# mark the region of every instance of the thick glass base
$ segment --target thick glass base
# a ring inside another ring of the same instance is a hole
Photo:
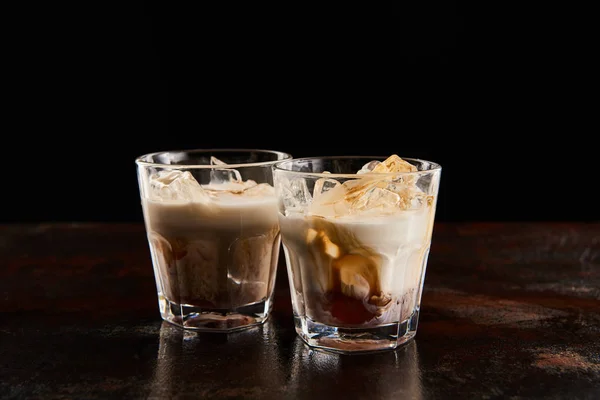
[[[344,328],[326,325],[313,321],[309,318],[294,316],[296,333],[311,347],[344,354],[367,353],[394,350],[415,338],[419,315],[418,308],[409,319],[401,322],[367,328]]]
[[[166,321],[182,328],[202,332],[215,332],[228,333],[250,328],[264,323],[269,316],[272,308],[272,302],[270,298],[260,302],[251,304],[232,310],[209,309],[188,305],[174,303],[163,296],[159,294],[159,307],[162,318]]]

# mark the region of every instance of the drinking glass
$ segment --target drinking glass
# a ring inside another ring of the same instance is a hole
[[[229,332],[262,324],[270,315],[280,246],[280,232],[277,214],[277,201],[273,186],[272,165],[278,161],[291,158],[291,154],[270,150],[232,149],[195,149],[178,151],[163,151],[139,156],[136,161],[142,209],[156,284],[160,314],[164,320],[184,328],[201,331]]]
[[[275,187],[279,208],[278,214],[289,281],[296,332],[310,346],[345,353],[390,350],[408,342],[415,337],[419,318],[420,304],[432,234],[441,172],[441,166],[435,162],[393,155],[388,157],[349,156],[311,157],[284,160],[273,165]]]

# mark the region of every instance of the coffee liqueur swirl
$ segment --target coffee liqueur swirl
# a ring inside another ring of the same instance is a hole
[[[295,312],[319,323],[343,327],[371,327],[407,320],[414,312],[420,293],[433,225],[434,206],[433,195],[420,191],[416,175],[405,172],[415,172],[417,168],[395,155],[382,162],[375,161],[367,164],[359,171],[360,177],[342,182],[326,178],[317,182],[310,196],[311,201],[304,207],[290,198],[285,214],[279,217],[291,273],[290,282]],[[300,182],[287,182],[295,194],[308,191]],[[397,177],[389,174],[393,172],[398,172]]]

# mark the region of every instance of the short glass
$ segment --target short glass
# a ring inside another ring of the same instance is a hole
[[[229,332],[262,324],[270,315],[280,247],[280,232],[277,215],[277,201],[273,187],[272,164],[292,157],[288,153],[268,150],[228,149],[195,149],[191,150],[157,152],[136,157],[140,197],[153,267],[161,316],[166,321],[184,328],[201,331]]]
[[[394,155],[389,157],[354,156],[297,158],[276,163],[273,168],[275,189],[279,200],[279,219],[297,334],[309,345],[342,353],[369,352],[394,349],[416,337],[421,297],[433,228],[441,170],[440,164],[419,159],[403,158]]]

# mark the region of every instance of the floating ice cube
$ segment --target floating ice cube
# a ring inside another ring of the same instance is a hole
[[[371,173],[376,166],[382,163],[376,159],[365,164],[357,173],[358,174]]]
[[[341,185],[339,181],[333,179],[323,178],[319,178],[315,183],[313,191],[313,198],[316,199],[321,195],[326,192],[336,187],[337,186]]]
[[[237,183],[242,182],[242,177],[238,170],[234,169],[211,169],[210,174],[210,184],[213,185],[233,182]]]
[[[357,179],[348,180],[341,184],[337,181],[329,178],[322,178],[316,181],[313,193],[314,200],[310,207],[309,214],[327,217],[339,217],[360,214],[386,214],[401,209],[413,209],[422,207],[428,200],[415,184],[416,178],[413,174],[403,174],[407,172],[416,172],[417,168],[396,155],[392,155],[382,162],[375,160],[366,163],[357,173],[362,176]],[[392,178],[388,175],[381,175],[379,174],[400,173]]]
[[[382,211],[390,211],[397,208],[400,202],[400,195],[384,188],[377,187],[373,187],[362,194],[351,203],[351,207],[353,211],[370,210],[376,208]]]
[[[368,192],[379,185],[380,185],[381,181],[380,179],[366,178],[350,180],[343,182],[343,187],[345,188],[344,199],[351,204],[356,203],[363,196]]]
[[[325,191],[319,191],[315,183],[315,196],[309,210],[309,214],[325,217],[337,217],[347,215],[349,214],[348,205],[345,199],[345,197],[347,190],[343,184],[334,184],[330,182],[326,184],[329,186],[329,190]],[[325,182],[322,183],[325,187]]]
[[[375,166],[372,171],[374,173],[383,173],[406,172],[417,172],[417,167],[404,160],[398,156],[394,154],[381,163]]]
[[[403,183],[394,182],[387,185],[386,189],[398,195],[399,197],[398,207],[401,209],[419,209],[430,204],[431,196],[429,196],[418,187]]]
[[[282,200],[286,211],[295,212],[303,212],[307,210],[312,201],[312,196],[307,186],[305,179],[301,178],[296,178],[291,180],[284,182],[282,186]]]
[[[429,196],[422,192],[418,190],[412,190],[409,195],[403,198],[401,204],[403,208],[410,209],[420,209],[424,207],[431,206],[432,204],[433,197]]]
[[[149,180],[151,192],[151,197],[157,200],[179,200],[194,201],[206,203],[211,201],[209,196],[189,171],[169,170],[163,170],[151,176]]]
[[[342,184],[338,185],[316,197],[311,207],[310,214],[326,217],[340,217],[355,214],[378,206],[383,207],[383,206],[390,207],[398,201],[397,196],[393,193],[382,192],[382,188],[377,187],[383,183],[380,179],[364,178],[365,179],[348,180]]]
[[[405,172],[413,172],[418,171],[416,167],[394,154],[382,162],[375,160],[369,162],[364,165],[356,174],[375,173],[382,173]]]
[[[237,169],[228,168],[222,167],[224,168],[215,168],[211,169],[210,174],[210,184],[213,185],[234,182],[238,183],[243,181],[240,173]],[[211,161],[211,165],[226,166],[228,165],[226,163],[211,155],[210,163]]]

